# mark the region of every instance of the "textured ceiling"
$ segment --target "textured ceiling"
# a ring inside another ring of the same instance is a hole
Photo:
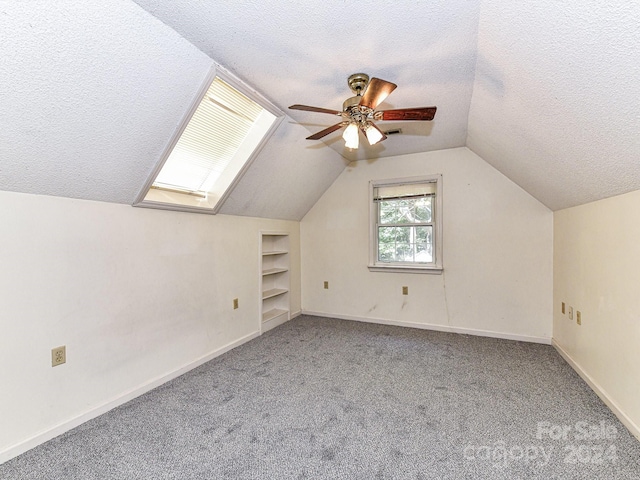
[[[640,2],[587,0],[577,1],[538,0],[534,2],[483,1],[478,40],[478,64],[469,120],[468,147],[553,210],[585,203],[640,188]]]
[[[132,204],[157,163],[164,149],[200,87],[213,63],[212,59],[166,25],[129,0],[83,0],[54,2],[33,0],[28,2],[0,2],[0,30],[4,33],[0,46],[0,104],[3,112],[0,118],[0,190]],[[222,213],[293,219],[300,219],[346,166],[345,160],[332,150],[311,148],[304,141],[305,130],[287,117],[225,204]]]
[[[402,122],[403,133],[373,147],[362,146],[355,154],[346,150],[338,132],[326,138],[327,145],[348,159],[371,158],[466,145],[553,210],[560,209],[640,188],[640,2],[586,0],[581,2],[490,0],[415,1],[327,0],[310,5],[296,1],[209,2],[136,0],[139,4],[176,30],[198,48],[238,73],[283,108],[298,103],[337,109],[350,94],[345,77],[359,70],[399,84],[384,106],[397,108],[437,104],[438,110],[434,123]],[[329,115],[290,111],[289,115],[313,132],[337,122]],[[384,126],[397,126],[400,122],[388,122]]]
[[[34,0],[23,2],[0,0],[0,105],[0,189],[132,204],[214,61],[235,73],[289,114],[224,204],[222,213],[300,219],[342,170],[347,159],[373,158],[466,145],[553,210],[640,188],[640,2],[595,2],[452,0],[381,2],[377,0],[326,0],[313,5],[287,0],[277,2],[164,0],[124,0]],[[434,122],[386,122],[382,128],[401,127],[404,132],[375,147],[363,147],[353,154],[345,150],[338,131],[323,142],[305,141],[304,137],[336,122],[335,116],[285,110],[293,102],[338,109],[348,96],[347,75],[361,71],[399,84],[382,107],[393,108],[438,105]]]
[[[474,78],[479,0],[434,0],[430,1],[398,0],[393,2],[328,0],[311,5],[300,0],[223,2],[136,0],[138,4],[170,26],[213,59],[232,70],[270,98],[282,109],[308,129],[305,136],[337,123],[340,119],[329,115],[288,110],[287,106],[298,103],[341,110],[343,101],[353,95],[347,84],[347,78],[351,73],[362,72],[396,83],[398,87],[379,108],[400,108],[437,105],[439,109],[434,122],[385,122],[380,124],[382,129],[401,128],[404,134],[372,147],[362,144],[358,150],[351,151],[345,148],[339,131],[325,138],[326,144],[349,160],[372,158],[463,146],[466,140],[468,115]]]
[[[132,2],[52,2],[44,1],[0,2],[0,29],[3,33],[0,48],[0,102],[2,109],[0,122],[0,189],[6,190],[131,204],[150,173],[212,63],[208,57],[169,28],[149,15]]]

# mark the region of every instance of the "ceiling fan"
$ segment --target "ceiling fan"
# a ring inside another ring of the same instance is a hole
[[[388,138],[372,121],[429,121],[434,118],[437,107],[423,107],[375,111],[378,105],[385,100],[390,93],[397,88],[396,84],[375,77],[370,79],[368,75],[363,73],[356,73],[348,77],[348,85],[356,95],[345,100],[342,111],[328,109],[296,104],[289,107],[291,109],[330,114],[342,117],[342,121],[308,137],[309,140],[317,140],[341,128],[346,127],[343,137],[347,148],[352,149],[359,148],[359,131],[363,132],[371,146]]]

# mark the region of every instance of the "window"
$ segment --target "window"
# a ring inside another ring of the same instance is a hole
[[[158,166],[143,189],[134,205],[155,208],[161,208],[204,213],[216,213],[223,201],[261,148],[283,118],[283,113],[250,90],[238,80],[217,66],[212,70],[161,159]]]
[[[369,269],[373,271],[387,271],[423,273],[440,273],[442,269],[442,209],[441,174],[431,176],[417,177],[370,182],[371,236],[370,241],[371,249]]]

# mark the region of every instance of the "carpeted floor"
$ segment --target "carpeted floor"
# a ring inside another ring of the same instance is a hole
[[[304,316],[298,318],[158,388],[0,466],[0,479],[253,479],[305,478],[360,479],[640,479],[640,444],[550,346]]]

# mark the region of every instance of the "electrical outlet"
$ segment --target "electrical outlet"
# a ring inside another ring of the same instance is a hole
[[[408,295],[408,286],[403,286],[402,289],[402,294],[404,295]]]
[[[568,315],[569,315],[569,319],[572,320],[573,320],[573,307],[569,306]]]
[[[576,311],[576,320],[578,325],[581,325],[581,313],[580,311]]]
[[[233,309],[238,309],[239,307],[239,300],[240,299],[236,298],[234,299],[233,300]]]
[[[562,302],[561,309],[562,314],[565,314],[565,302]]]
[[[66,363],[66,346],[62,346],[51,349],[52,359],[52,367],[54,367]]]
[[[328,281],[324,281],[324,289],[329,289],[329,283]]]

